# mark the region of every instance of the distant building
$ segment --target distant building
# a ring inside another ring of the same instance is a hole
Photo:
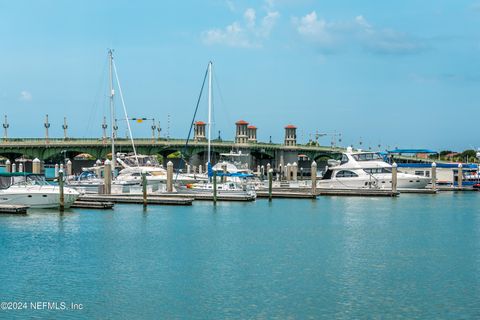
[[[236,125],[236,131],[235,142],[238,143],[243,144],[248,142],[248,137],[247,128],[249,123],[243,120],[240,120],[235,123]]]
[[[290,125],[285,126],[285,140],[284,142],[285,146],[296,146],[297,142],[296,140],[297,136],[296,135],[296,131],[297,127],[293,125],[289,124]]]
[[[207,124],[201,121],[198,121],[194,123],[194,140],[197,141],[206,141],[206,133],[205,129]]]
[[[247,131],[248,141],[250,143],[257,143],[257,127],[252,125],[251,125],[247,127]]]

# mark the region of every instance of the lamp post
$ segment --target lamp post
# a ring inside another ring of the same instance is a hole
[[[101,126],[102,128],[103,133],[102,136],[102,141],[105,146],[107,139],[106,133],[106,130],[108,126],[106,122],[106,118],[104,115],[103,120],[103,122]]]
[[[3,126],[4,130],[4,140],[6,141],[8,138],[8,130],[9,126],[7,118],[7,115],[5,115],[5,118]]]
[[[160,125],[160,121],[158,121],[157,132],[158,136],[158,140],[162,139],[161,138],[161,132],[162,130]]]
[[[48,119],[48,115],[47,113],[44,125],[45,129],[45,139],[47,145],[49,142],[49,130],[50,124]]]
[[[152,143],[155,143],[155,133],[156,127],[155,120],[156,119],[152,118],[152,123],[151,127],[152,131]]]
[[[67,140],[67,131],[68,127],[66,117],[64,117],[64,124],[62,126],[64,133],[64,140]]]

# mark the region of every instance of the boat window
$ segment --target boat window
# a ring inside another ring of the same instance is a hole
[[[425,172],[423,171],[415,171],[415,175],[422,176],[424,176]]]
[[[341,160],[341,164],[344,164],[348,162],[349,160],[347,156],[348,155],[343,154]]]
[[[359,176],[355,173],[351,171],[345,170],[340,170],[336,175],[337,178],[342,178],[353,177],[357,177]]]
[[[369,174],[376,174],[387,173],[391,173],[391,169],[389,168],[365,168],[364,171]]]
[[[354,154],[353,156],[355,160],[360,161],[366,161],[379,160],[383,160],[383,159],[379,154],[375,153],[361,153],[359,154]]]

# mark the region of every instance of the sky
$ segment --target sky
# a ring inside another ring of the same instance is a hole
[[[115,62],[129,117],[154,118],[161,122],[162,134],[181,139],[187,136],[208,61],[213,61],[214,137],[220,130],[222,139],[233,139],[236,121],[242,119],[258,127],[258,140],[283,142],[285,124],[297,125],[299,143],[306,143],[316,132],[326,134],[318,139],[322,145],[330,145],[333,136],[341,133],[341,145],[376,149],[397,148],[421,148],[461,150],[480,147],[476,123],[480,100],[480,1],[472,0],[333,1],[291,0],[240,1],[232,0],[174,1],[105,1],[0,0],[0,113],[8,116],[10,137],[43,137],[45,114],[49,115],[51,137],[62,137],[63,117],[67,118],[69,135],[75,137],[100,137],[102,118],[109,115],[107,51],[113,47]],[[151,137],[150,120],[141,124],[132,122],[133,136]],[[207,121],[207,102],[205,94],[201,100],[197,120]],[[117,118],[123,118],[118,89],[115,102]],[[125,121],[121,121],[120,135],[125,135]]]

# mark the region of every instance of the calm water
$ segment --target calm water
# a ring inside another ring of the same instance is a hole
[[[114,211],[72,210],[61,216],[57,212],[37,211],[25,217],[0,216],[0,301],[53,301],[82,303],[83,311],[0,311],[0,318],[25,318],[178,319],[256,318],[260,319],[353,318],[480,318],[480,193],[446,193],[435,196],[403,195],[399,199],[339,198],[321,198],[316,201],[304,200],[276,200],[271,204],[264,200],[253,203],[220,203],[216,209],[209,203],[195,203],[193,207],[149,207],[147,212],[134,205],[118,205]]]

